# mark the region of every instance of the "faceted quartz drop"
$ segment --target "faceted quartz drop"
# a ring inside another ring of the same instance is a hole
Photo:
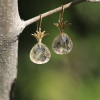
[[[52,48],[55,53],[63,55],[63,54],[67,54],[72,50],[73,44],[71,40],[67,34],[63,32],[61,33],[55,37],[55,38],[52,44]]]
[[[46,63],[50,60],[51,54],[49,50],[46,45],[45,45],[42,43],[38,43],[31,49],[30,53],[30,57],[31,61],[37,64],[42,64]]]

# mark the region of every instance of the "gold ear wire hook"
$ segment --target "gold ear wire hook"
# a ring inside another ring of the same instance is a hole
[[[40,13],[40,27],[39,28],[41,29],[42,17]]]
[[[59,22],[60,24],[61,20],[61,10],[60,12],[58,23]]]
[[[62,6],[62,19],[60,20],[63,20],[64,8],[63,4]]]
[[[37,22],[37,32],[38,30],[38,20]]]

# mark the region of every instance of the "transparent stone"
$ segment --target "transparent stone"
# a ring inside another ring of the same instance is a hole
[[[46,45],[45,45],[42,43],[38,43],[31,49],[30,53],[30,57],[31,61],[37,64],[42,64],[46,63],[50,60],[51,56],[51,54],[49,50]]]
[[[63,54],[67,54],[72,50],[73,44],[71,40],[67,34],[65,33],[59,33],[61,34],[57,35],[53,41],[52,45],[52,49],[55,53],[63,55]]]

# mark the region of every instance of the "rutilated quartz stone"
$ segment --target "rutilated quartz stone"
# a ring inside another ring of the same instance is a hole
[[[37,64],[42,64],[46,63],[50,60],[51,56],[51,54],[49,50],[46,45],[45,45],[42,43],[38,43],[31,49],[30,53],[30,57],[31,61]]]
[[[52,46],[52,48],[55,53],[63,55],[63,54],[67,54],[72,50],[73,44],[71,40],[67,34],[63,32],[62,32],[58,35],[57,35],[53,41]]]

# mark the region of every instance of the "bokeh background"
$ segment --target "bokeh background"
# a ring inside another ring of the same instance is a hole
[[[37,43],[36,39],[32,36],[30,35],[36,31],[36,22],[26,27],[22,34],[21,34],[19,38],[18,69],[18,75],[16,87],[16,100],[100,100],[100,3],[95,3],[85,2],[74,6],[67,9],[66,8],[64,14],[64,18],[65,22],[66,20],[70,23],[72,23],[72,25],[66,28],[65,33],[69,35],[69,36],[73,42],[73,47],[72,51],[68,54],[64,55],[58,55],[53,52],[51,47],[53,39],[60,33],[56,26],[54,26],[54,23],[58,22],[59,14],[59,12],[55,14],[49,16],[45,18],[43,18],[42,25],[42,31],[46,30],[45,31],[51,35],[47,36],[43,39],[43,43],[50,49],[51,54],[51,58],[49,62],[45,64],[41,65],[34,64],[34,63],[30,61],[29,55],[30,51],[35,44]],[[65,4],[71,2],[71,0],[22,0],[18,0],[19,6],[19,10],[20,16],[23,20],[27,20],[38,15],[48,11]]]

